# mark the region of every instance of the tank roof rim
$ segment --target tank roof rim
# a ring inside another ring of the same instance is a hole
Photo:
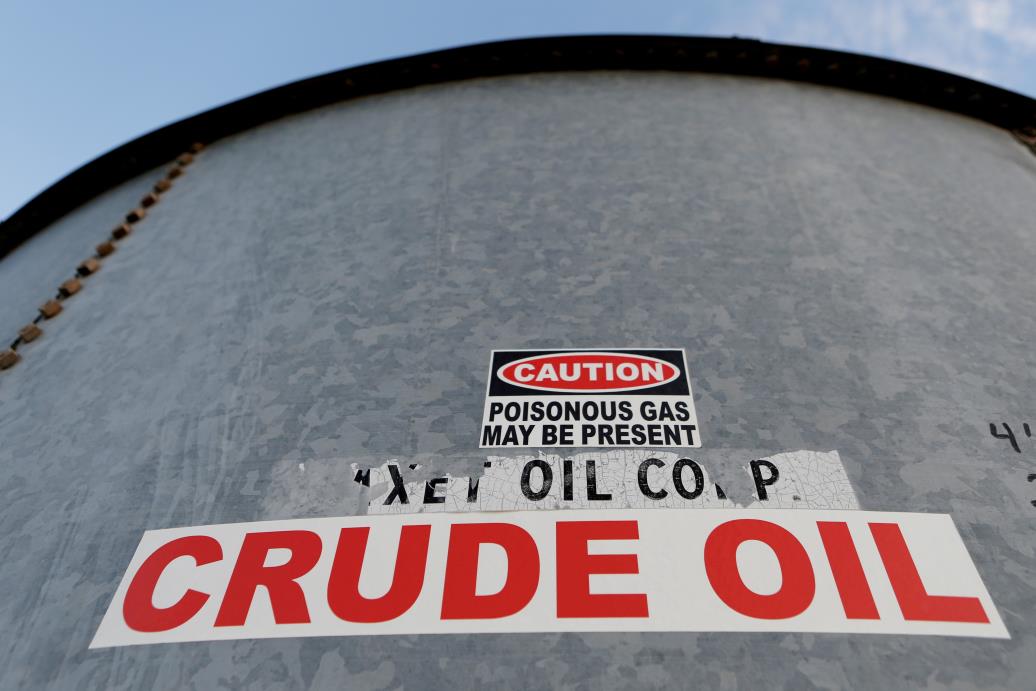
[[[614,70],[693,72],[792,80],[886,96],[968,116],[1011,131],[1036,132],[1036,99],[1002,88],[932,68],[850,52],[732,37],[615,34],[551,36],[479,43],[359,65],[295,81],[215,107],[141,135],[89,161],[43,190],[0,224],[0,258],[72,210],[133,177],[173,160],[195,142],[209,143],[286,116],[359,97],[416,87],[476,78],[539,73]]]

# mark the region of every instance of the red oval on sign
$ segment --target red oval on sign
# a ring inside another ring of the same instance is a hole
[[[631,391],[659,386],[677,379],[681,371],[673,364],[653,357],[624,353],[590,352],[574,352],[541,355],[529,357],[506,364],[497,370],[498,378],[510,384],[524,388],[560,392],[610,392]]]

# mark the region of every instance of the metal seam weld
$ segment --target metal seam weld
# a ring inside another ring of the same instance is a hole
[[[203,144],[196,142],[188,150],[177,157],[173,165],[141,200],[139,205],[127,213],[123,220],[110,232],[109,238],[95,246],[95,253],[78,265],[73,276],[60,284],[54,297],[43,303],[38,309],[38,313],[32,321],[22,328],[7,349],[0,350],[0,370],[8,370],[22,360],[22,355],[18,352],[21,345],[34,341],[43,335],[43,331],[38,325],[41,321],[53,319],[63,311],[63,303],[84,288],[82,280],[100,270],[102,261],[116,251],[119,242],[130,235],[134,226],[146,217],[148,208],[156,204],[172,186],[172,180],[180,176],[186,167],[192,163],[196,154],[204,148]]]

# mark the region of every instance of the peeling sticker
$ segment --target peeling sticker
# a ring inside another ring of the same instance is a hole
[[[733,494],[709,474],[710,462],[672,453],[639,449],[581,453],[568,456],[547,454],[512,457],[489,456],[480,476],[464,477],[442,476],[419,480],[407,480],[408,470],[395,461],[364,470],[354,463],[352,469],[354,480],[370,488],[368,514],[385,514],[576,509],[689,508],[749,508],[860,509],[838,452],[797,451],[761,457],[746,454],[741,468],[751,487],[751,495]]]

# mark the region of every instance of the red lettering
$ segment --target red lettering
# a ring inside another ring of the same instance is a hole
[[[136,631],[151,633],[171,630],[189,621],[204,606],[210,595],[189,588],[178,602],[168,608],[156,608],[153,604],[154,591],[159,578],[170,563],[179,557],[192,557],[197,565],[201,566],[221,560],[223,556],[220,544],[213,538],[206,536],[189,536],[176,539],[158,548],[143,562],[130,583],[123,602],[123,618],[127,625]]]
[[[413,606],[422,589],[425,575],[431,525],[405,525],[401,529],[392,581],[387,592],[378,598],[365,598],[359,591],[359,582],[370,530],[366,527],[342,529],[329,579],[327,597],[331,610],[342,620],[360,623],[384,622],[399,617]]]
[[[870,523],[870,529],[904,618],[908,620],[923,621],[983,623],[990,622],[980,601],[973,597],[965,597],[930,595],[922,582],[899,526],[892,523]]]
[[[745,616],[762,619],[784,619],[800,615],[812,602],[815,592],[815,581],[812,566],[807,553],[796,537],[784,528],[771,522],[755,519],[740,519],[721,524],[715,528],[706,540],[704,555],[707,576],[715,592],[726,605]],[[739,546],[746,541],[760,541],[767,545],[777,557],[782,577],[780,590],[772,594],[762,595],[749,589],[742,580],[736,557]]]
[[[639,538],[637,521],[572,521],[556,523],[557,613],[558,618],[648,617],[648,603],[646,594],[590,594],[590,574],[635,574],[640,573],[636,554],[588,554],[588,542],[592,540],[633,540]]]
[[[818,522],[818,528],[846,616],[850,619],[880,619],[864,570],[847,524],[843,522]]]
[[[261,586],[266,588],[272,607],[275,621],[279,624],[310,623],[304,592],[296,580],[310,571],[320,558],[321,542],[319,536],[309,531],[274,531],[246,534],[241,549],[215,622],[215,626],[240,626],[244,625],[257,588]],[[288,562],[277,566],[264,566],[268,553],[274,549],[288,549],[291,553]]]
[[[441,619],[484,619],[505,617],[517,613],[530,602],[538,586],[540,565],[537,546],[532,536],[519,526],[503,523],[455,524],[451,528],[441,613]],[[496,544],[503,548],[507,556],[507,574],[504,585],[499,592],[488,595],[476,595],[478,557],[481,544]]]

